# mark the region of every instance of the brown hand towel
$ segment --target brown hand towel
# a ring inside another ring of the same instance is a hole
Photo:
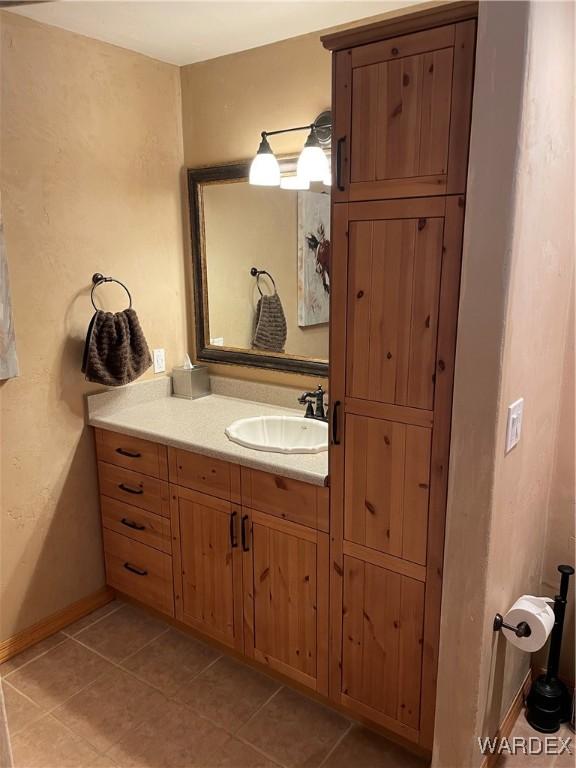
[[[270,295],[264,295],[259,299],[256,310],[255,327],[252,344],[252,348],[277,352],[283,352],[287,334],[287,326],[283,308],[278,293]]]
[[[105,312],[98,309],[93,316],[88,329],[83,357],[82,370],[88,381],[110,386],[120,386],[132,382],[146,371],[152,363],[151,355],[135,310],[127,309],[117,313]]]

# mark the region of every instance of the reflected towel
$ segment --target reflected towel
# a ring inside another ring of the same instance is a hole
[[[277,293],[270,295],[264,295],[259,299],[256,310],[255,327],[252,344],[254,349],[278,352],[284,352],[287,333],[286,319],[280,298]]]
[[[82,370],[88,381],[110,386],[120,386],[130,383],[143,374],[152,364],[150,352],[136,313],[134,309],[127,309],[117,313],[113,313],[97,310],[93,316],[88,329],[84,351]]]

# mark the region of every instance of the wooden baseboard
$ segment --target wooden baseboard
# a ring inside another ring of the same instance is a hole
[[[533,673],[531,668],[527,673],[525,678],[521,686],[502,721],[495,735],[497,740],[510,737],[514,725],[523,708],[525,698],[529,691],[533,677]],[[497,754],[487,754],[484,758],[481,764],[481,768],[493,768],[496,764],[500,756]]]
[[[100,590],[76,602],[57,612],[26,629],[0,642],[0,663],[12,658],[26,649],[61,630],[67,626],[114,599],[115,593],[111,588],[105,587]]]

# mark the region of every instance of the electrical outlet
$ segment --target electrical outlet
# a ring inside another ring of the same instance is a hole
[[[506,438],[506,448],[505,452],[507,453],[514,448],[520,439],[522,424],[524,399],[521,398],[509,405],[508,412]]]
[[[166,368],[165,357],[165,348],[153,349],[153,357],[154,373],[160,373],[165,372]]]

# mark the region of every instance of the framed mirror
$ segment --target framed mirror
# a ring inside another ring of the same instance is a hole
[[[254,186],[248,183],[249,161],[235,164],[187,170],[192,247],[197,360],[205,362],[238,364],[322,376],[328,376],[328,333],[330,278],[330,188],[320,182],[311,184],[309,190]],[[296,157],[278,159],[283,177],[294,176],[296,169]]]

